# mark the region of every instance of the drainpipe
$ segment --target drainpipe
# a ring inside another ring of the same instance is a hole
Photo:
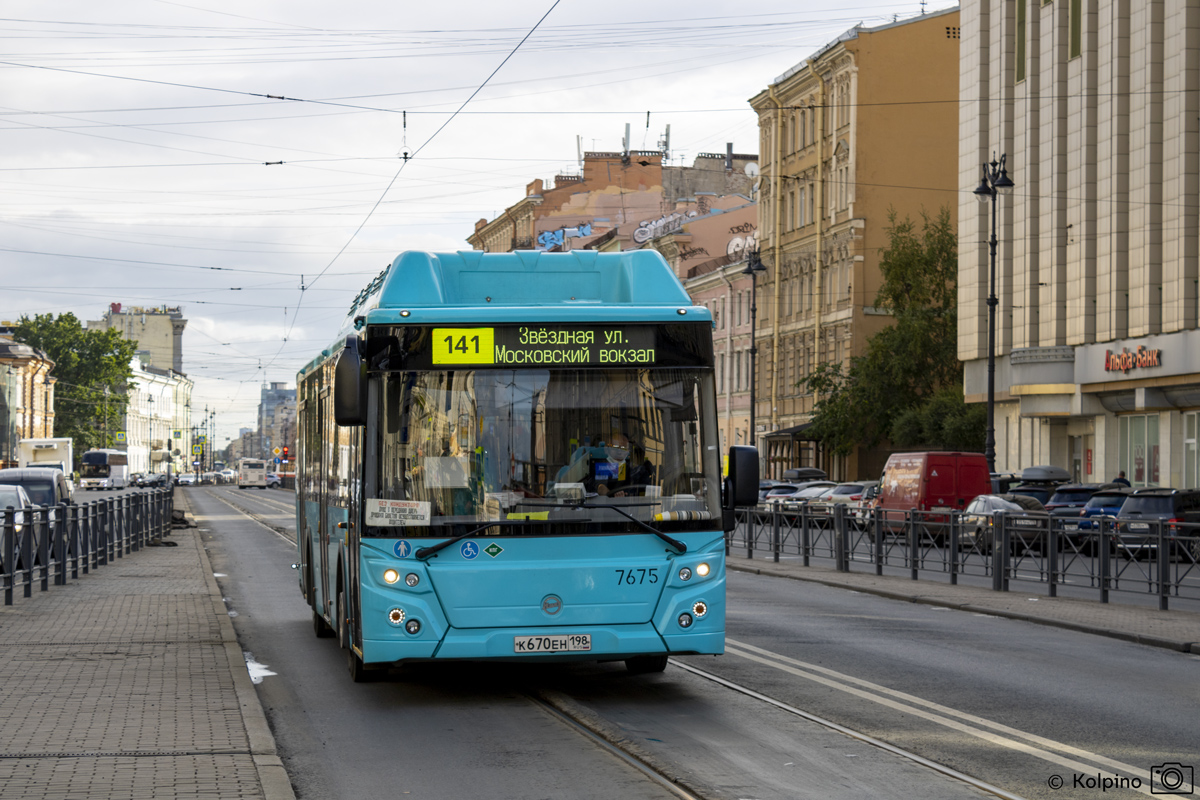
[[[775,88],[772,84],[769,88],[769,98],[776,106],[775,129],[776,152],[772,159],[773,165],[774,229],[772,235],[772,244],[774,267],[774,288],[772,326],[772,362],[771,407],[770,417],[772,430],[778,427],[777,415],[779,382],[779,337],[781,302],[781,251],[782,165],[784,144],[782,137],[782,104],[775,95]],[[754,441],[757,446],[757,432]]]
[[[816,121],[818,154],[817,171],[817,180],[814,189],[819,188],[820,196],[814,198],[814,206],[817,212],[814,216],[817,224],[816,239],[816,247],[817,259],[815,271],[813,326],[814,360],[821,363],[821,305],[823,301],[823,230],[825,219],[825,190],[823,169],[825,149],[825,94],[824,81],[815,69],[813,60],[809,59],[807,63],[810,75],[816,80],[819,90],[819,98]]]
[[[723,310],[725,327],[725,367],[722,371],[726,414],[724,423],[727,435],[726,442],[733,443],[732,421],[733,417],[731,390],[731,382],[728,375],[728,355],[732,353],[732,326],[729,319],[729,315],[733,300],[732,283],[726,274],[726,268],[722,267],[718,271],[721,278],[727,284],[726,305]]]

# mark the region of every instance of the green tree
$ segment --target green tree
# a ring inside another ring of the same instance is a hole
[[[985,424],[980,409],[967,407],[962,398],[962,366],[957,357],[957,243],[948,208],[941,210],[935,218],[923,213],[920,229],[910,218],[899,222],[894,211],[889,215],[888,246],[881,254],[880,266],[883,280],[875,305],[891,311],[896,323],[871,338],[863,355],[854,359],[844,373],[840,365],[821,365],[800,383],[817,396],[811,432],[837,454],[848,454],[858,445],[874,446],[887,437],[900,447],[922,446],[981,449]]]
[[[126,407],[132,371],[130,364],[138,343],[124,339],[117,330],[87,330],[72,313],[56,316],[47,314],[21,318],[12,335],[13,339],[43,351],[55,364],[51,374],[55,379],[55,436],[72,438],[77,456],[89,449],[110,446]]]

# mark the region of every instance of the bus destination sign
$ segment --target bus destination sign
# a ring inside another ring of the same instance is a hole
[[[653,365],[657,362],[654,325],[612,325],[531,325],[456,327],[436,327],[432,329],[432,361],[433,365],[480,366],[614,366]]]

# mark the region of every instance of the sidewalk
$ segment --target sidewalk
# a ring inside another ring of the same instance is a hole
[[[777,563],[760,557],[751,561],[734,549],[727,559],[727,569],[813,582],[889,598],[1005,617],[1200,655],[1200,612],[1166,610],[1115,603],[1102,604],[1098,601],[1047,597],[1043,585],[1024,592],[1019,585],[1007,593],[984,588],[858,572],[842,573],[830,568]]]
[[[169,539],[177,547],[148,547],[62,585],[0,608],[0,795],[6,800],[73,800],[87,798],[253,798],[293,800],[294,796],[257,697],[197,528],[175,529]],[[183,493],[175,493],[177,508],[187,508]]]

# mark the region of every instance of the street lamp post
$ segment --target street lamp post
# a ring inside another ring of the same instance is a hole
[[[757,248],[748,252],[746,267],[742,270],[742,274],[749,275],[752,282],[750,313],[750,366],[749,370],[750,386],[750,401],[749,424],[750,443],[757,448],[755,412],[756,404],[756,357],[757,351],[755,335],[756,321],[756,282],[757,274],[766,270],[761,261]]]
[[[1010,193],[1014,186],[1005,169],[1006,155],[1001,153],[998,162],[993,155],[993,160],[982,164],[982,180],[974,193],[981,203],[991,203],[991,223],[989,244],[990,256],[989,274],[988,319],[987,409],[987,426],[985,444],[985,455],[990,473],[995,473],[995,358],[996,312],[998,301],[996,294],[997,214],[997,195]]]

